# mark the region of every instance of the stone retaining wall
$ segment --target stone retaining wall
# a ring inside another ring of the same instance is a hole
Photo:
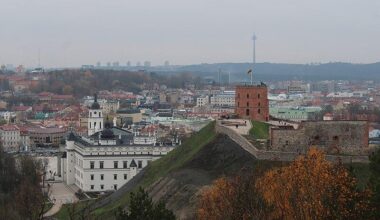
[[[245,138],[231,129],[222,125],[220,121],[217,121],[215,128],[217,133],[221,133],[229,136],[232,140],[238,144],[244,149],[260,160],[265,160],[288,161],[293,161],[296,157],[300,155],[300,153],[294,152],[273,151],[259,150],[251,143]],[[359,156],[343,155],[326,155],[326,159],[330,161],[339,161],[339,160],[343,163],[369,163],[369,159],[368,156]]]

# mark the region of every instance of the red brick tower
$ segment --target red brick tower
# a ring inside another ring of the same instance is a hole
[[[267,87],[264,83],[260,85],[242,85],[236,86],[235,103],[235,113],[241,118],[249,119],[253,120],[262,121],[269,121],[269,104],[267,96]]]

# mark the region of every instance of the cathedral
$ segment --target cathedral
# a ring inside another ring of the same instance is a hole
[[[155,132],[147,134],[143,134],[137,131],[131,131],[116,127],[116,125],[104,120],[102,111],[95,95],[95,101],[91,106],[88,113],[88,136],[78,136],[72,132],[68,136],[66,142],[65,151],[61,159],[61,173],[64,182],[68,185],[75,185],[85,192],[96,192],[116,190],[133,178],[138,173],[151,162],[165,155],[180,144],[179,138],[174,138],[170,141],[162,142],[158,140]]]

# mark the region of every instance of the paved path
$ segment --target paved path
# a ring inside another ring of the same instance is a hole
[[[231,129],[239,134],[244,135],[245,135],[249,134],[249,130],[252,128],[252,124],[251,124],[250,120],[238,119],[229,119],[227,120],[223,120],[222,123],[224,122],[223,126],[225,126]],[[239,124],[239,126],[237,128],[235,124]],[[231,125],[228,125],[229,124]]]
[[[75,192],[73,191],[69,188],[64,183],[60,182],[58,183],[50,183],[51,190],[50,199],[54,204],[52,208],[44,214],[44,217],[47,217],[52,216],[58,212],[62,206],[64,204],[68,203],[72,203],[78,201],[77,197],[75,196]]]

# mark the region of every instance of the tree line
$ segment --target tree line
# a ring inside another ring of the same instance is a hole
[[[305,155],[300,157],[287,166],[275,168],[268,171],[257,170],[247,173],[243,173],[231,178],[224,177],[217,180],[210,187],[203,189],[200,198],[198,211],[197,215],[198,219],[216,220],[221,219],[325,219],[380,219],[380,151],[372,156],[370,166],[371,176],[368,184],[365,188],[358,187],[357,180],[350,169],[345,168],[340,162],[333,163],[326,160],[322,151],[313,148]]]
[[[44,172],[44,166],[41,160],[37,160],[29,156],[22,156],[17,158],[3,151],[3,149],[0,145],[0,215],[1,219],[7,219],[12,220],[24,219],[35,220],[42,219],[48,203],[49,188],[42,188]]]
[[[154,84],[163,84],[170,88],[183,88],[188,82],[200,86],[201,81],[200,77],[196,77],[189,73],[185,73],[169,75],[163,75],[154,73],[140,72],[105,70],[61,70],[59,71],[53,71],[46,73],[46,80],[39,82],[37,87],[33,88],[33,92],[37,93],[45,91],[60,94],[68,94],[73,95],[76,97],[82,97],[86,95],[92,94],[101,90],[121,90],[133,92],[138,92],[144,89],[152,89]]]

